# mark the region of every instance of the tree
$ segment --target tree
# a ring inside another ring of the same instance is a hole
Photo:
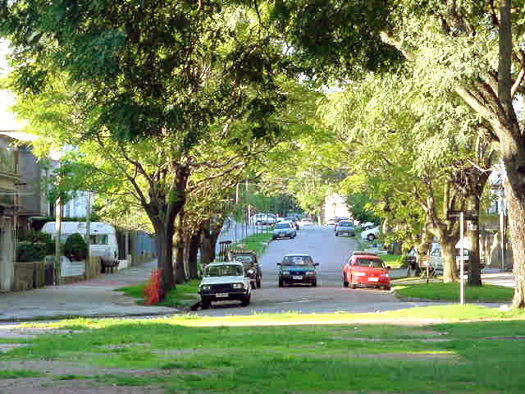
[[[280,46],[271,40],[261,18],[269,17],[264,9],[251,8],[235,2],[155,1],[108,2],[100,0],[71,2],[22,1],[2,4],[2,31],[11,41],[13,49],[12,62],[14,69],[12,85],[22,103],[19,113],[30,120],[29,127],[52,139],[55,144],[59,142],[76,146],[87,161],[97,161],[96,169],[116,188],[138,203],[147,214],[156,233],[158,261],[164,291],[174,287],[172,245],[176,219],[185,205],[187,184],[194,169],[208,166],[226,173],[244,165],[260,140],[270,140],[281,132],[272,115],[286,99],[279,91],[279,76],[284,69],[280,61],[282,54]],[[233,155],[218,158],[213,163],[199,162],[199,151],[226,145],[235,147]]]
[[[522,87],[525,74],[525,60],[522,49],[522,38],[525,31],[522,12],[523,2],[517,1],[514,9],[510,0],[501,0],[497,5],[493,2],[461,1],[433,1],[407,0],[392,18],[397,21],[388,33],[389,41],[401,50],[410,52],[410,56],[425,57],[426,67],[420,69],[420,78],[424,81],[447,87],[449,92],[454,92],[490,125],[490,139],[495,143],[505,166],[507,181],[505,185],[514,258],[514,272],[517,279],[517,284],[512,306],[521,308],[525,307],[525,187],[524,175],[525,147],[524,133],[512,102]]]
[[[455,245],[459,238],[459,227],[457,219],[452,213],[464,209],[467,200],[479,201],[488,173],[483,171],[481,166],[487,166],[492,156],[489,149],[481,144],[472,142],[473,128],[483,129],[469,113],[470,109],[446,97],[430,102],[411,77],[408,65],[397,74],[370,77],[360,83],[355,82],[342,94],[333,95],[321,109],[325,121],[338,132],[339,138],[346,141],[349,156],[347,172],[353,174],[345,184],[351,192],[367,192],[375,201],[374,212],[386,220],[388,227],[395,229],[393,236],[414,241],[417,237],[410,229],[422,230],[422,225],[436,237],[442,248],[444,259],[444,281],[458,281],[455,259]],[[458,134],[461,125],[457,121],[458,117],[464,119],[465,135]],[[476,273],[479,280],[479,260]],[[472,126],[466,127],[469,118]],[[479,204],[473,208],[479,210]]]

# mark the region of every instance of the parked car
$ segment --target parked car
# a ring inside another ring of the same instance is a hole
[[[435,270],[435,273],[439,274],[443,274],[443,259],[440,246],[438,243],[434,243],[429,258],[422,261],[422,265],[421,269],[426,270],[428,264],[430,269]],[[463,260],[464,264],[463,268],[465,273],[469,271],[470,250],[465,248],[464,253]],[[461,259],[460,252],[460,247],[458,249],[459,241],[455,249],[456,259],[455,257],[457,270],[460,270]],[[480,268],[482,269],[486,266],[484,264],[480,264]]]
[[[229,253],[229,259],[232,261],[237,261],[242,263],[246,274],[250,277],[252,288],[261,288],[262,276],[262,271],[260,266],[258,262],[258,257],[256,253],[252,251],[246,250],[231,250]]]
[[[348,220],[342,220],[337,224],[337,228],[334,235],[338,236],[342,235],[355,236],[355,228],[353,222]]]
[[[317,273],[316,268],[319,264],[314,262],[312,256],[305,254],[295,253],[297,254],[288,254],[284,256],[282,262],[278,262],[279,270],[278,279],[279,287],[284,287],[285,285],[302,284],[309,284],[314,287],[317,286]]]
[[[250,223],[254,225],[272,225],[276,223],[277,219],[276,215],[269,213],[258,213],[253,215],[250,219]]]
[[[346,287],[350,286],[353,289],[360,285],[367,286],[373,286],[378,288],[382,287],[386,290],[390,290],[390,280],[389,273],[390,267],[385,267],[384,262],[376,254],[363,252],[358,252],[350,257],[343,268],[343,286]]]
[[[376,224],[372,222],[363,222],[365,223],[360,223],[359,225],[362,230],[368,230],[372,228],[376,227]]]
[[[290,222],[295,226],[296,230],[298,230],[300,229],[298,221],[299,220],[294,217],[285,217],[284,220]]]
[[[361,237],[363,240],[374,241],[378,236],[380,231],[380,227],[378,226],[372,228],[361,232]]]
[[[272,239],[274,240],[280,238],[287,238],[292,239],[296,237],[296,230],[294,225],[290,222],[279,222],[281,223],[276,223],[274,230],[272,232]]]
[[[314,223],[312,219],[310,218],[304,218],[299,221],[299,226],[301,227],[308,226],[312,226]]]
[[[249,305],[251,296],[251,281],[250,277],[245,275],[243,264],[239,262],[233,262],[229,262],[211,263],[207,265],[204,271],[204,276],[199,286],[199,292],[201,299],[201,307],[205,309],[209,307],[213,301],[237,300],[241,301],[241,305],[245,306]]]
[[[336,216],[335,218],[331,219],[331,221],[334,226],[334,231],[336,231],[339,223],[344,220],[345,221],[350,221],[351,219],[351,218],[344,216]]]

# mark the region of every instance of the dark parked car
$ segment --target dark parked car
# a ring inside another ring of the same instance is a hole
[[[258,263],[258,258],[256,253],[252,251],[246,250],[233,250],[229,252],[230,260],[240,262],[243,264],[246,274],[250,277],[251,283],[253,288],[261,288],[262,276],[262,271]]]
[[[336,236],[345,235],[351,236],[355,236],[355,229],[354,225],[352,221],[344,220],[338,223],[335,233]]]
[[[305,254],[286,254],[281,262],[277,263],[279,270],[278,278],[279,282],[279,287],[283,287],[286,285],[300,284],[304,283],[309,284],[314,287],[317,286],[317,273],[316,268],[319,264],[314,262],[313,258],[309,255]]]

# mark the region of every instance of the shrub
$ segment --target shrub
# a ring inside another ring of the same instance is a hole
[[[19,230],[17,233],[17,242],[21,243],[25,247],[29,244],[39,244],[38,248],[43,244],[45,245],[45,249],[44,256],[56,253],[55,252],[55,242],[52,238],[50,234],[44,233],[40,231],[30,230]],[[17,254],[19,248],[17,246]],[[16,261],[24,261],[18,259]],[[30,261],[36,261],[35,259]]]
[[[77,258],[80,259],[86,259],[88,251],[87,249],[87,245],[82,235],[78,233],[74,233],[68,237],[64,246],[64,253],[68,258],[73,259]]]
[[[150,278],[146,285],[144,289],[145,305],[154,305],[162,301],[164,295],[162,287],[162,272],[160,269],[156,269],[151,272]]]
[[[21,241],[17,243],[16,257],[16,261],[21,262],[31,262],[42,261],[47,254],[47,244],[40,242]]]

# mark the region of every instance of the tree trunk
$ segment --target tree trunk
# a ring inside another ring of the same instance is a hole
[[[176,236],[176,240],[175,247],[176,253],[175,276],[175,281],[177,284],[186,283],[186,273],[184,263],[184,242],[183,219],[183,213],[184,212],[180,211],[177,217]]]
[[[157,267],[162,271],[162,287],[165,293],[174,287],[173,262],[173,236],[174,230],[173,226],[168,224],[164,225],[161,223],[154,223],[156,241],[157,251]]]
[[[513,252],[513,271],[516,282],[515,292],[513,300],[513,306],[517,308],[525,308],[525,150],[522,143],[519,147],[514,141],[502,141],[503,147],[503,159],[505,164],[507,175],[507,181],[504,183],[509,215],[509,223]]]
[[[480,257],[479,238],[479,216],[475,216],[472,220],[466,220],[466,235],[465,237],[468,241],[470,253],[468,263],[468,284],[471,286],[482,286],[481,277]],[[479,202],[478,195],[471,195],[467,197],[466,205],[468,210],[474,212],[479,213]]]
[[[443,271],[443,282],[446,283],[457,282],[459,279],[459,277],[456,265],[456,258],[455,245],[458,241],[454,238],[450,238],[439,239],[441,250],[442,255]]]
[[[204,222],[201,228],[200,235],[200,250],[201,260],[200,262],[203,266],[208,264],[213,260],[214,256],[213,252],[211,238],[210,225],[209,221]]]
[[[210,226],[210,236],[211,250],[213,258],[214,260],[216,256],[215,257],[216,246],[222,227],[224,223],[224,217],[221,217],[216,223],[212,223]]]
[[[186,242],[186,247],[188,250],[188,255],[187,253],[188,258],[189,278],[192,279],[198,279],[198,271],[197,258],[199,247],[200,234],[200,230],[196,231],[192,231]]]

